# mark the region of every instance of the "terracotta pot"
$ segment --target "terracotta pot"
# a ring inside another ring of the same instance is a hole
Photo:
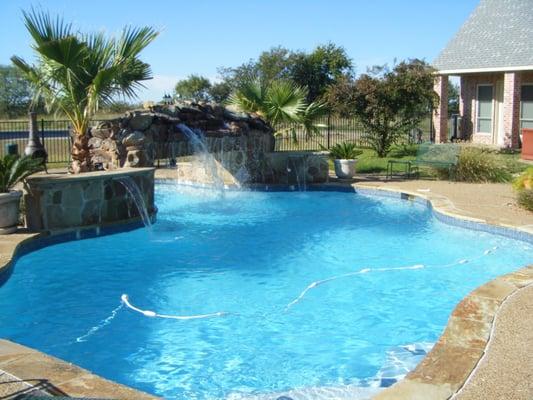
[[[7,193],[0,193],[0,234],[8,234],[16,231],[19,220],[19,213],[20,199],[22,195],[22,191],[11,191]]]
[[[523,129],[522,132],[522,149],[521,158],[525,160],[533,160],[533,129]]]

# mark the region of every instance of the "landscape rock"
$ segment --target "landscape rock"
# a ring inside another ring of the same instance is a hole
[[[133,116],[129,122],[129,126],[130,126],[132,130],[138,130],[143,131],[149,128],[152,123],[154,117],[150,114],[139,114],[134,116]]]
[[[109,169],[125,167],[151,167],[157,159],[167,160],[192,155],[195,149],[177,125],[183,123],[193,130],[201,131],[205,137],[206,147],[213,152],[217,160],[228,165],[229,170],[246,168],[251,169],[250,175],[252,180],[261,174],[256,170],[265,154],[274,150],[274,131],[270,125],[257,116],[227,109],[217,104],[182,101],[172,105],[156,105],[147,109],[128,111],[122,117],[100,123],[91,129],[89,142],[92,165]]]

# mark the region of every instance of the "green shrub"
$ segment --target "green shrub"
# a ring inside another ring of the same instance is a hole
[[[494,150],[485,148],[465,146],[461,150],[457,164],[454,169],[454,177],[450,177],[447,170],[438,170],[439,177],[444,178],[453,178],[458,181],[482,183],[487,182],[505,182],[510,181],[511,177],[506,165],[498,156]]]
[[[347,142],[343,142],[335,145],[331,147],[329,151],[330,153],[330,157],[334,159],[354,159],[363,153],[363,151],[357,148],[356,144]]]
[[[533,189],[524,189],[519,191],[517,196],[518,204],[524,208],[530,211],[533,211]]]
[[[517,192],[517,196],[518,204],[529,211],[533,211],[533,167],[529,167],[517,178],[513,181],[513,187]]]
[[[32,174],[44,170],[42,159],[34,159],[30,156],[7,155],[0,159],[0,193],[8,192],[18,183],[23,181]]]
[[[526,189],[533,189],[533,167],[528,167],[519,177],[514,180],[513,185],[514,189],[518,191],[520,191]]]

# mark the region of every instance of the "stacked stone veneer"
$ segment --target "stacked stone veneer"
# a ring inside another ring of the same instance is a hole
[[[264,183],[294,184],[311,183],[325,183],[328,179],[329,173],[328,152],[275,152],[267,155],[267,167],[264,172]]]
[[[31,231],[53,231],[91,226],[102,226],[119,222],[123,222],[140,217],[139,212],[131,196],[117,179],[129,176],[138,185],[145,202],[149,215],[154,215],[156,210],[154,203],[154,168],[142,168],[138,169],[129,169],[113,172],[95,172],[73,175],[38,175],[27,179],[27,192],[24,197],[26,224]]]
[[[195,148],[179,125],[183,124],[194,130],[201,131],[204,136],[207,149],[232,173],[245,170],[252,181],[258,180],[260,167],[264,160],[264,154],[273,150],[275,145],[273,129],[259,117],[243,113],[235,112],[218,105],[210,104],[182,103],[176,105],[166,106],[156,106],[149,109],[129,112],[123,117],[101,123],[91,129],[89,141],[92,165],[108,170],[124,167],[152,167],[156,159],[173,159],[194,154]]]

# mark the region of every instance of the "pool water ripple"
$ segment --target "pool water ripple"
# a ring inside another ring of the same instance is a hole
[[[53,245],[19,258],[9,280],[0,289],[0,336],[40,349],[89,369],[105,377],[171,399],[266,399],[284,395],[294,398],[364,398],[401,378],[416,365],[439,337],[454,306],[473,289],[495,277],[532,262],[531,245],[491,234],[441,224],[423,204],[347,193],[325,192],[292,193],[230,192],[223,198],[209,196],[205,191],[162,184],[155,189],[159,216],[150,233],[143,229],[96,238]],[[214,318],[179,320],[156,318],[121,306],[121,296],[127,293],[133,306],[165,315],[182,316],[228,313]]]

